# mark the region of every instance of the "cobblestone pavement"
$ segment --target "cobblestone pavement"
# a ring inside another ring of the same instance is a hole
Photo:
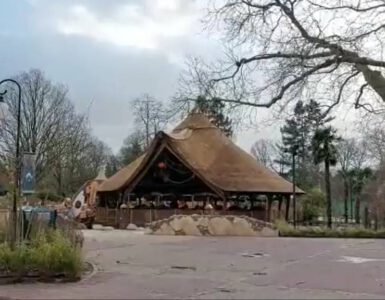
[[[121,231],[94,231],[85,231],[86,241],[86,258],[97,266],[97,273],[77,283],[65,284],[45,284],[0,286],[0,298],[57,299],[125,299],[129,298],[162,299],[176,298],[190,299],[305,298],[323,298],[327,299],[344,298],[385,298],[385,240],[367,240],[263,238],[233,237],[172,237],[143,235],[137,232]]]

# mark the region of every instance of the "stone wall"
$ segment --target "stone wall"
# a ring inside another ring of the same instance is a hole
[[[226,216],[204,215],[175,215],[169,218],[150,223],[149,227],[151,231],[151,234],[160,235],[182,235],[205,236],[278,236],[278,232],[271,223],[269,223],[245,216],[234,216],[230,215]]]

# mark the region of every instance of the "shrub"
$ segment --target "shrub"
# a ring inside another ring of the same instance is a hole
[[[314,188],[307,192],[307,194],[301,197],[301,201],[303,209],[303,217],[304,221],[309,221],[311,222],[319,216],[323,214],[323,211],[325,206],[326,198],[323,192],[318,188]]]
[[[81,249],[74,246],[61,230],[42,230],[34,235],[29,242],[24,242],[13,250],[10,247],[7,243],[0,244],[0,267],[6,271],[20,274],[24,274],[30,271],[36,271],[42,274],[48,275],[53,274],[64,274],[69,278],[79,278],[82,265]]]
[[[367,229],[361,227],[334,228],[332,229],[324,227],[299,227],[295,228],[282,220],[278,220],[275,224],[279,232],[280,236],[287,237],[310,237],[314,238],[318,237],[333,238],[385,238],[385,230],[373,231],[375,230]]]
[[[79,276],[80,274],[82,263],[80,248],[74,246],[70,239],[64,235],[64,232],[60,230],[49,230],[45,231],[40,231],[31,244],[33,260],[39,270],[49,273],[64,273],[69,274],[75,277]]]

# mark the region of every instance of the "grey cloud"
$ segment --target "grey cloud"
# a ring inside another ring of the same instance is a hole
[[[34,0],[35,4],[31,10],[28,20],[29,30],[23,28],[20,34],[3,36],[0,51],[0,78],[10,76],[31,68],[38,68],[44,71],[47,77],[54,81],[66,84],[70,92],[69,96],[75,104],[77,109],[84,112],[89,109],[91,125],[96,135],[102,140],[110,145],[115,151],[119,149],[125,136],[132,130],[132,115],[129,100],[145,92],[166,101],[173,95],[177,88],[177,79],[182,67],[183,58],[187,54],[214,58],[220,55],[219,47],[215,40],[199,34],[199,27],[194,28],[187,34],[176,37],[162,38],[160,49],[146,50],[140,50],[128,47],[116,47],[107,43],[98,42],[79,36],[71,36],[61,35],[51,28],[49,22],[40,22],[53,17],[58,16],[67,8],[76,4],[83,5],[102,18],[110,18],[123,4],[141,5],[144,14],[149,13],[143,5],[144,1],[100,0]],[[238,139],[239,143],[249,150],[249,142],[254,133],[240,135]],[[177,10],[182,14],[188,14],[192,2],[181,0],[181,5]],[[255,134],[255,140],[259,135]]]
[[[50,37],[37,39],[8,39],[0,49],[0,77],[6,77],[30,68],[39,68],[45,71],[47,77],[54,81],[66,84],[69,88],[71,98],[80,111],[86,111],[90,105],[90,120],[95,133],[102,139],[108,142],[116,150],[121,144],[122,140],[129,132],[133,118],[129,104],[129,100],[145,92],[152,94],[160,99],[167,99],[173,94],[179,70],[177,66],[170,64],[165,56],[152,51],[118,51],[78,38]]]

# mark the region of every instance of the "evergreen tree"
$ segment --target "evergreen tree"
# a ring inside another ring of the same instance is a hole
[[[297,150],[297,182],[300,187],[306,189],[310,188],[316,185],[316,178],[317,170],[314,166],[312,153],[311,149],[313,137],[317,129],[333,119],[330,117],[325,117],[321,110],[319,103],[314,100],[310,100],[306,105],[302,101],[298,101],[294,108],[293,115],[285,121],[285,125],[281,128],[282,142],[280,149],[281,153],[292,153],[295,147]],[[291,165],[291,155],[285,157],[288,159],[284,164]]]
[[[125,139],[122,147],[119,154],[120,160],[123,165],[127,165],[137,158],[138,157],[143,153],[143,148],[141,144],[142,139],[140,135],[135,133],[130,135]]]
[[[277,166],[278,174],[283,177],[287,179],[289,179],[291,171],[290,168],[292,164],[291,159],[291,154],[287,151],[286,151],[284,146],[280,143],[276,143],[276,147],[278,150],[277,156],[274,162]]]
[[[358,225],[360,222],[361,200],[362,192],[364,187],[368,182],[368,181],[374,177],[374,175],[372,169],[368,167],[364,167],[366,168],[356,168],[349,170],[348,175],[350,179],[351,183],[351,192],[354,196],[355,200],[355,220]]]
[[[209,100],[204,96],[198,96],[195,102],[195,106],[194,110],[202,113],[206,115],[214,125],[221,129],[224,134],[229,137],[233,136],[232,121],[226,114],[225,111],[225,104],[218,99],[214,98]]]
[[[330,166],[336,165],[337,161],[337,144],[340,139],[336,134],[336,130],[330,126],[326,127],[317,129],[312,140],[312,146],[314,161],[317,165],[323,162],[325,170],[324,174],[325,176],[326,201],[327,207],[327,224],[330,229],[332,225],[332,201],[331,197],[330,174]]]

